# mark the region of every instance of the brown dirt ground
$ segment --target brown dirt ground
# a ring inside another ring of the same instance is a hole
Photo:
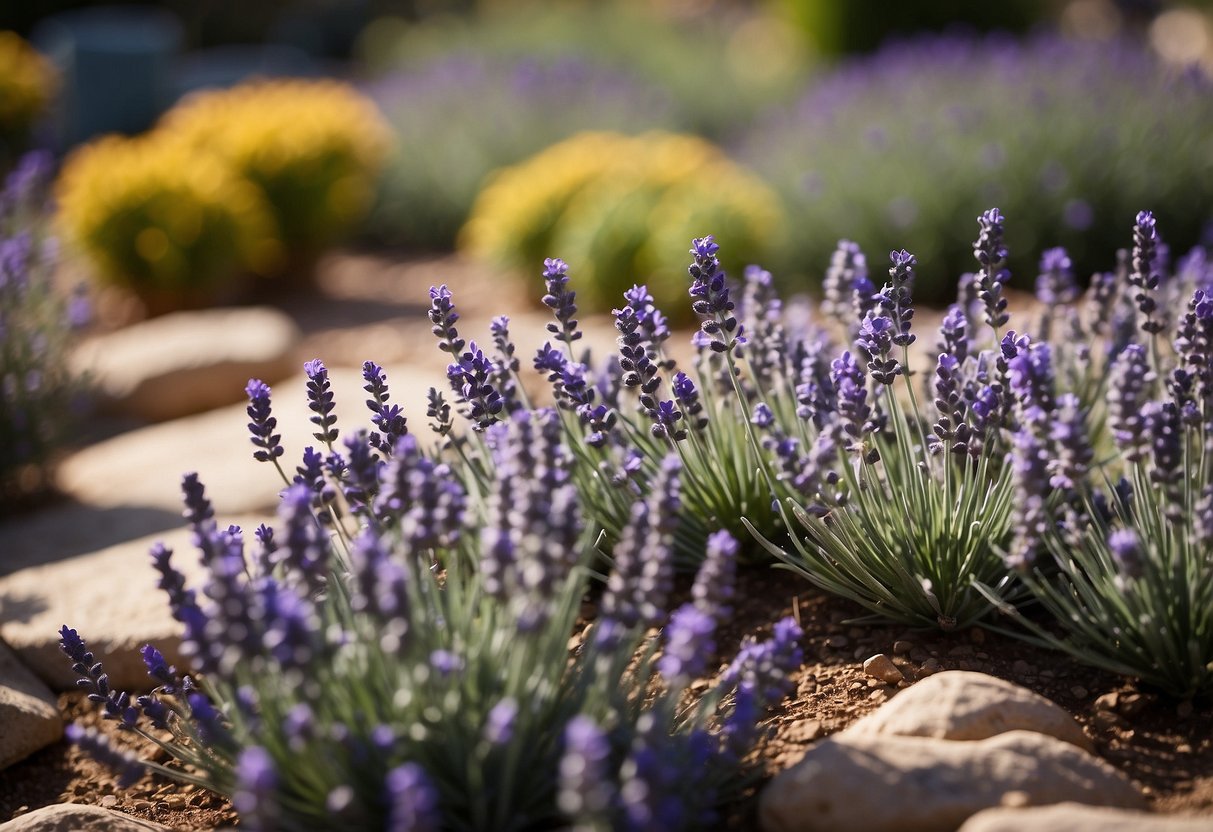
[[[809,746],[880,706],[897,690],[865,676],[862,661],[875,653],[887,653],[911,682],[937,669],[979,670],[1021,684],[1049,698],[1071,712],[1095,742],[1098,753],[1140,785],[1156,811],[1213,814],[1213,702],[1180,702],[1112,675],[1078,665],[1065,656],[977,628],[950,634],[911,630],[896,626],[858,626],[846,623],[860,611],[847,602],[826,596],[786,571],[757,568],[740,573],[736,614],[721,636],[721,657],[732,657],[742,636],[767,634],[773,621],[787,614],[797,615],[804,630],[805,663],[796,677],[797,693],[770,716],[771,735],[757,752],[755,761],[764,779],[796,762]],[[201,832],[231,825],[236,819],[227,802],[211,793],[149,775],[129,790],[119,791],[113,774],[61,741],[6,770],[0,790],[0,823],[51,802],[76,802],[103,805],[189,832]],[[755,789],[730,810],[724,829],[757,829]],[[97,711],[77,694],[64,694],[59,701],[66,717],[98,725]],[[99,724],[112,732],[112,723]]]

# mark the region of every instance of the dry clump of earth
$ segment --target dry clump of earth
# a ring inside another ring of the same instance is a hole
[[[953,669],[980,671],[1015,682],[1046,696],[1073,714],[1095,744],[1098,754],[1139,784],[1156,812],[1213,813],[1213,704],[1207,698],[1181,702],[1116,676],[1079,665],[1066,656],[978,628],[948,634],[898,627],[849,624],[861,611],[846,601],[829,597],[781,569],[755,568],[740,573],[735,614],[720,636],[722,662],[732,656],[745,635],[767,635],[773,622],[785,615],[797,616],[804,630],[805,663],[795,677],[796,693],[770,716],[770,734],[752,758],[758,779],[742,801],[728,808],[725,829],[757,829],[756,796],[763,781],[796,762],[810,745],[879,707],[901,688],[931,673]],[[118,789],[115,775],[62,741],[5,770],[0,796],[0,823],[48,803],[73,802],[100,805],[188,832],[201,832],[237,824],[228,801],[203,789],[149,775],[127,790]],[[65,717],[97,726],[144,754],[148,751],[114,729],[79,693],[59,697]],[[864,672],[864,661],[883,653],[906,679],[891,685]]]

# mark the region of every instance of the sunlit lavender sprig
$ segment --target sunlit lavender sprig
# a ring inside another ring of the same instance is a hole
[[[833,361],[831,368],[831,381],[837,395],[837,409],[845,434],[849,437],[848,450],[862,457],[865,462],[873,463],[879,459],[879,450],[874,447],[868,447],[867,438],[871,432],[872,409],[868,402],[868,392],[865,375],[849,351]]]
[[[823,279],[823,294],[822,311],[837,321],[849,331],[866,315],[870,308],[875,290],[868,278],[866,260],[859,246],[850,240],[839,240]]]
[[[89,700],[103,706],[105,719],[118,721],[126,727],[131,727],[138,721],[139,709],[131,704],[130,693],[110,689],[108,676],[75,630],[64,625],[60,631],[60,649],[72,663],[72,669],[78,676],[77,685],[85,691]]]
[[[785,370],[787,363],[787,340],[783,324],[783,304],[776,291],[771,273],[757,266],[750,265],[745,270],[742,308],[742,329],[746,334],[745,354],[749,369],[757,383],[763,388],[769,388]]]
[[[467,351],[460,354],[457,361],[448,365],[447,375],[453,390],[463,406],[463,415],[472,422],[476,430],[483,430],[496,421],[505,406],[501,393],[492,383],[496,373],[495,365],[472,341]]]
[[[1012,461],[1015,496],[1013,508],[1015,536],[1005,557],[1008,568],[1021,572],[1030,569],[1034,563],[1048,527],[1045,499],[1049,483],[1048,466],[1048,448],[1033,429],[1025,427],[1013,433]]]
[[[709,347],[714,352],[726,353],[734,351],[739,344],[744,343],[744,336],[733,313],[735,305],[730,296],[725,275],[716,256],[720,248],[712,235],[692,240],[693,264],[687,269],[692,281],[689,292],[693,299],[692,308],[701,319],[701,331],[711,339]]]
[[[890,252],[889,282],[876,297],[876,302],[893,325],[892,342],[904,348],[915,342],[916,338],[911,332],[911,323],[914,313],[912,302],[912,287],[917,259],[906,250]]]
[[[959,372],[959,362],[956,357],[947,353],[942,353],[938,356],[935,374],[935,405],[939,416],[933,427],[932,450],[944,450],[950,453],[961,455],[968,453],[971,429],[966,420],[966,409]]]
[[[1161,332],[1164,326],[1163,322],[1156,318],[1157,306],[1156,294],[1159,287],[1160,278],[1155,269],[1158,246],[1155,217],[1148,210],[1137,213],[1133,233],[1134,240],[1128,281],[1134,288],[1133,298],[1139,314],[1139,325],[1142,331],[1153,336]]]
[[[339,433],[335,427],[334,400],[327,369],[321,360],[317,359],[305,363],[304,368],[307,378],[308,407],[315,414],[309,419],[319,430],[312,435],[331,449]]]
[[[1035,286],[1035,293],[1042,306],[1040,337],[1047,341],[1051,336],[1056,306],[1072,304],[1078,298],[1079,290],[1074,274],[1072,260],[1064,248],[1056,247],[1044,251],[1041,256],[1039,270]]]
[[[259,379],[250,379],[246,388],[246,393],[249,399],[247,411],[250,420],[248,427],[252,444],[257,448],[253,455],[255,460],[264,462],[278,460],[285,452],[280,443],[281,436],[275,433],[277,421],[271,412],[271,388]]]
[[[573,341],[581,339],[582,334],[578,328],[578,322],[574,316],[578,313],[575,301],[576,293],[569,288],[568,264],[558,258],[546,258],[544,262],[543,278],[545,282],[546,292],[542,299],[543,304],[553,310],[556,322],[549,322],[546,326],[548,331],[556,336],[557,340],[565,342],[571,350]]]
[[[984,318],[987,324],[997,330],[1008,323],[1007,301],[1003,294],[1003,287],[1010,275],[1006,268],[1008,252],[1004,243],[1003,217],[996,207],[983,213],[978,219],[980,234],[973,247],[975,257],[979,265],[979,270],[974,277],[974,287],[978,298],[984,305]]]
[[[439,340],[439,348],[457,360],[462,353],[466,342],[459,338],[455,325],[459,318],[454,306],[452,294],[447,286],[444,284],[437,287],[431,287],[429,291],[431,301],[428,317],[432,324],[432,332]]]
[[[382,368],[374,362],[367,360],[363,365],[362,374],[365,384],[363,388],[370,396],[366,401],[366,405],[372,414],[371,421],[379,431],[371,436],[371,444],[378,450],[384,453],[389,452],[399,438],[408,432],[407,421],[400,406],[388,403],[390,398],[386,374]]]
[[[869,312],[862,322],[856,340],[856,346],[867,356],[867,372],[877,384],[891,385],[904,370],[897,359],[890,356],[895,339],[895,324],[892,318]]]
[[[1108,388],[1108,423],[1114,439],[1128,462],[1136,462],[1145,458],[1149,448],[1149,438],[1145,430],[1142,411],[1156,377],[1150,367],[1146,349],[1139,345],[1131,344],[1125,348],[1115,360],[1110,370]]]

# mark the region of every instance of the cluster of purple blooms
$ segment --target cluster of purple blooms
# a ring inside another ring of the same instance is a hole
[[[603,824],[633,830],[697,828],[714,820],[717,805],[736,791],[738,766],[760,735],[762,715],[789,692],[789,677],[802,662],[800,630],[791,619],[777,624],[770,641],[748,641],[689,718],[682,696],[693,680],[714,674],[715,632],[731,611],[739,543],[725,530],[710,535],[690,602],[668,616],[674,573],[673,547],[685,491],[680,456],[668,445],[648,490],[617,489],[629,502],[629,525],[616,544],[597,619],[571,659],[567,647],[593,565],[595,537],[573,477],[584,461],[568,441],[564,413],[592,432],[596,402],[619,396],[576,380],[564,361],[560,409],[531,407],[501,381],[518,371],[506,333],[496,339],[493,359],[464,348],[448,291],[434,289],[431,320],[442,347],[453,356],[452,391],[471,432],[454,432],[438,391],[429,392],[438,448],[426,448],[393,406],[384,369],[368,361],[362,368],[371,426],[341,434],[327,367],[317,359],[304,365],[314,439],[293,471],[287,467],[267,384],[249,381],[248,427],[255,460],[272,464],[286,483],[275,528],[222,527],[196,475],[183,478],[184,516],[208,580],[190,588],[170,549],[158,544],[150,554],[174,616],[183,627],[182,651],[192,673],[181,673],[150,645],[143,653],[153,691],[137,697],[111,689],[103,670],[74,630],[63,627],[61,644],[90,698],[125,729],[162,740],[156,731],[171,731],[170,750],[229,796],[250,829],[302,828],[495,829],[512,822]],[[547,271],[558,336],[566,347],[578,339],[572,293],[562,294],[563,263],[551,261]],[[160,764],[141,762],[89,732],[73,732],[74,739],[132,779]],[[646,340],[669,334],[643,291],[631,295]],[[453,755],[469,755],[465,770],[511,786],[487,793],[448,767]],[[659,674],[664,692],[642,710],[634,706]],[[648,628],[662,625],[660,659],[653,660]],[[476,407],[499,400],[497,411]]]
[[[70,331],[87,323],[90,309],[80,290],[65,302],[54,291],[50,277],[57,250],[55,241],[43,232],[47,224],[45,192],[54,168],[53,156],[43,150],[25,154],[0,187],[0,494],[23,490],[18,473],[22,467],[41,464],[62,437],[79,401],[73,400],[77,391],[66,363]]]

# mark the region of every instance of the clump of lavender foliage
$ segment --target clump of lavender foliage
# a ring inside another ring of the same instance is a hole
[[[1025,458],[1031,446],[1044,447],[1047,469],[1024,479],[1017,505],[1032,505],[1032,522],[1017,523],[1013,565],[1039,601],[1054,614],[1065,636],[1016,614],[1034,641],[1064,650],[1084,662],[1146,681],[1180,697],[1213,688],[1213,407],[1213,276],[1207,250],[1198,247],[1172,266],[1159,254],[1154,215],[1143,211],[1136,216],[1131,248],[1121,260],[1124,267],[1109,280],[1094,279],[1086,311],[1069,335],[1095,345],[1095,355],[1080,355],[1057,381],[1078,380],[1090,404],[1067,392],[1049,406],[1048,396],[1034,396],[1035,410],[1023,421],[1024,443],[1017,443],[1012,456],[1017,470],[1040,467]],[[1028,371],[1047,391],[1055,382],[1044,373]],[[1091,364],[1108,368],[1092,375]]]
[[[1203,138],[1213,132],[1213,100],[1207,75],[1166,66],[1137,43],[1070,40],[1047,34],[1019,40],[1001,34],[978,37],[956,34],[889,43],[874,55],[852,59],[834,72],[815,74],[799,103],[755,122],[738,147],[739,156],[784,193],[794,228],[785,262],[769,264],[788,277],[818,274],[840,236],[855,241],[870,253],[906,247],[924,264],[916,293],[919,300],[938,304],[949,300],[956,276],[975,269],[962,228],[989,205],[998,205],[1013,222],[1008,226],[1009,268],[1021,287],[1030,290],[1038,252],[1046,246],[1063,246],[1082,277],[1104,265],[1124,240],[1123,223],[1144,205],[1157,205],[1170,242],[1183,251],[1200,240],[1213,198],[1213,159]]]
[[[85,322],[89,311],[82,298],[63,299],[55,291],[50,279],[57,251],[54,239],[46,235],[46,187],[53,170],[53,160],[48,152],[36,151],[25,155],[7,178],[0,194],[0,498],[40,487],[44,478],[41,467],[64,436],[76,406],[77,384],[68,367],[68,350],[72,328]],[[0,514],[6,500],[0,499]]]
[[[478,429],[458,436],[436,390],[431,392],[431,416],[445,446],[427,449],[405,423],[385,416],[389,379],[370,361],[364,368],[373,427],[341,433],[323,363],[308,362],[309,398],[320,448],[308,448],[294,478],[286,475],[267,385],[250,381],[249,427],[255,459],[273,464],[286,484],[275,528],[260,527],[249,541],[238,527],[221,528],[198,477],[184,479],[185,513],[208,580],[189,588],[171,551],[159,545],[151,553],[194,671],[182,676],[151,646],[142,653],[156,689],[136,699],[113,689],[79,634],[64,626],[61,647],[104,714],[173,755],[186,769],[144,761],[146,767],[225,793],[250,829],[697,829],[716,822],[718,805],[738,794],[741,761],[761,734],[761,714],[788,692],[788,674],[801,663],[800,630],[790,618],[777,624],[769,641],[748,643],[701,697],[686,697],[692,681],[716,675],[714,636],[731,600],[736,542],[723,531],[713,536],[689,603],[668,617],[674,526],[687,486],[677,453],[665,453],[646,496],[629,496],[629,526],[613,549],[614,567],[594,621],[582,630],[577,622],[598,555],[573,480],[582,461],[568,448],[557,412],[504,405],[493,414],[473,410],[489,382],[459,346],[451,351],[465,374],[452,373],[457,402]],[[131,773],[133,760],[103,753],[103,758]],[[454,327],[449,313],[435,326]]]

